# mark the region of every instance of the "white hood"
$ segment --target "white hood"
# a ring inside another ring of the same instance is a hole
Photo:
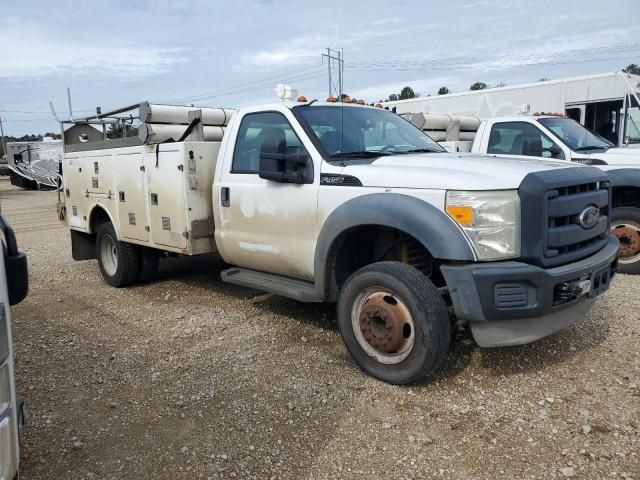
[[[475,190],[517,189],[526,175],[533,172],[565,168],[581,168],[581,165],[566,161],[531,158],[500,157],[493,155],[437,153],[426,153],[422,154],[406,154],[380,157],[369,164],[349,165],[343,169],[342,174],[356,176],[364,186],[379,187],[427,189]]]
[[[600,153],[596,152],[589,155],[589,158],[594,159],[599,159],[605,161],[609,166],[628,167],[640,167],[640,145],[635,144],[623,147],[611,148],[605,152]]]

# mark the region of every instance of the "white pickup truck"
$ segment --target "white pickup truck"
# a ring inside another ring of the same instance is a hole
[[[617,264],[618,240],[609,234],[610,186],[606,174],[597,168],[560,162],[511,158],[486,158],[448,153],[419,129],[387,110],[367,106],[305,100],[242,108],[231,115],[225,111],[146,105],[141,121],[172,121],[185,133],[179,141],[135,146],[135,141],[149,141],[147,132],[163,130],[150,125],[139,138],[108,141],[87,128],[89,123],[108,120],[113,111],[82,120],[64,132],[63,195],[72,242],[74,260],[97,259],[104,279],[115,287],[124,287],[155,271],[158,257],[166,252],[189,255],[216,253],[233,266],[221,274],[224,281],[308,302],[337,302],[338,325],[344,342],[360,368],[389,383],[411,383],[433,373],[446,356],[452,334],[452,314],[469,323],[477,343],[483,347],[524,344],[546,336],[584,317],[596,297],[607,289]],[[222,141],[196,141],[208,135],[223,135]]]
[[[566,160],[595,166],[607,172],[612,186],[611,233],[620,240],[619,271],[631,274],[640,274],[640,144],[631,144],[621,147],[617,147],[609,141],[593,133],[575,121],[567,117],[556,115],[533,115],[531,116],[497,117],[482,120],[479,124],[473,141],[455,141],[441,143],[447,150],[451,151],[498,155],[502,157],[513,156],[540,157],[553,160]],[[468,135],[473,132],[460,132]]]

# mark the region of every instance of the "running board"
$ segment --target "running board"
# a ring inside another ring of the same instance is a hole
[[[323,301],[318,294],[313,283],[305,281],[272,274],[266,273],[240,268],[233,268],[222,271],[221,278],[225,282],[246,287],[279,295],[299,301],[304,302],[321,302]]]

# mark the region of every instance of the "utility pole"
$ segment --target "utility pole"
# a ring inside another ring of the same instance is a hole
[[[3,155],[7,155],[6,142],[3,129],[3,123],[1,115],[0,117],[0,136],[2,144],[3,150]]]
[[[341,101],[343,92],[343,80],[344,58],[343,49],[337,50],[326,48],[327,53],[322,55],[323,64],[326,57],[328,69],[328,76],[329,96],[333,96]],[[337,70],[337,75],[338,77],[337,82],[334,82],[334,70]]]

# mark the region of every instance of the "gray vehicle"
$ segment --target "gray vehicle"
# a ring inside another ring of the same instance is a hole
[[[16,400],[11,331],[11,323],[9,306],[18,303],[24,299],[28,290],[28,278],[26,256],[17,249],[15,235],[4,219],[0,215],[0,229],[5,241],[0,241],[2,253],[0,257],[0,480],[17,479],[19,466],[19,440],[20,426],[22,422],[22,410],[21,403]]]

